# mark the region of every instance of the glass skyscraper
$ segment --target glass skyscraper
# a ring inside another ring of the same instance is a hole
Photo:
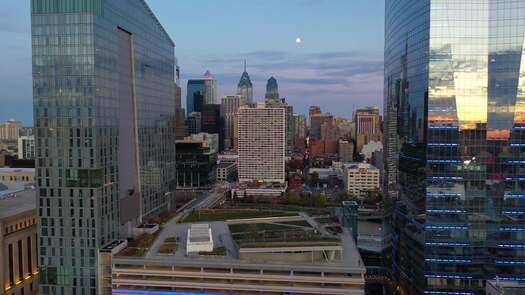
[[[187,113],[198,112],[202,111],[200,107],[205,104],[216,104],[216,100],[217,82],[213,77],[209,71],[206,71],[203,78],[199,79],[192,79],[188,80],[187,85],[187,98],[186,102],[187,106]]]
[[[397,179],[389,183],[397,183],[398,203],[396,207],[393,261],[393,269],[402,289],[409,294],[484,294],[484,280],[491,279],[524,281],[525,275],[525,1],[502,0],[386,0],[385,54],[385,106],[387,141],[398,152],[388,151],[399,156]],[[394,176],[392,165],[396,160],[386,166]]]
[[[168,205],[170,194],[175,188],[175,96],[173,84],[175,80],[174,44],[143,0],[95,0],[87,1],[65,0],[31,0],[32,28],[34,117],[36,133],[36,176],[38,188],[39,260],[41,267],[41,294],[97,294],[97,250],[108,241],[128,235],[128,229],[144,220],[147,216],[165,209]]]
[[[276,79],[273,76],[269,78],[267,82],[266,89],[265,100],[269,102],[274,102],[278,101],[280,97],[279,95],[278,88],[278,84]]]

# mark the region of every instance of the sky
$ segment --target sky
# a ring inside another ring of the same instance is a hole
[[[201,77],[206,70],[210,71],[218,82],[218,96],[236,94],[238,80],[243,70],[243,60],[247,59],[247,70],[254,85],[254,100],[263,101],[267,78],[274,76],[278,81],[280,95],[293,105],[296,112],[306,113],[309,105],[319,105],[324,110],[337,116],[350,117],[354,108],[371,105],[382,106],[384,0],[145,0],[176,44],[175,51],[181,71],[183,94],[183,106],[185,106],[185,87],[188,79]],[[0,122],[14,117],[28,125],[32,124],[31,48],[29,0],[1,0],[0,13]],[[298,36],[303,40],[300,44],[294,42]]]

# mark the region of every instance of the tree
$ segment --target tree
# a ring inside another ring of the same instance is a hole
[[[287,191],[285,194],[286,203],[289,204],[296,205],[300,204],[301,200],[300,194],[297,192]]]
[[[320,180],[319,178],[319,174],[317,172],[313,172],[310,176],[310,183],[312,186],[316,186],[318,185]]]
[[[320,194],[315,194],[313,197],[313,203],[314,207],[321,208],[325,207],[327,203],[327,197]]]

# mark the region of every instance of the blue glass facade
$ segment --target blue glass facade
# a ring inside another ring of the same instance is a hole
[[[187,108],[187,114],[194,112],[201,112],[201,108],[204,103],[204,94],[206,90],[205,84],[205,80],[188,80],[187,87],[187,96],[186,100]]]
[[[36,176],[38,188],[39,257],[41,283],[40,294],[97,294],[97,250],[108,241],[125,236],[125,222],[140,223],[144,217],[167,208],[169,195],[176,187],[175,144],[175,97],[173,84],[175,80],[175,60],[173,43],[143,0],[99,0],[87,1],[65,0],[31,0],[34,114],[36,142]]]
[[[387,166],[387,174],[396,175],[396,182],[398,202],[396,207],[393,264],[394,272],[401,288],[412,294],[484,294],[484,279],[525,280],[525,182],[525,114],[524,94],[525,70],[524,48],[525,36],[525,2],[509,0],[387,0],[386,4],[385,43],[385,95],[387,140],[398,156],[397,167]]]

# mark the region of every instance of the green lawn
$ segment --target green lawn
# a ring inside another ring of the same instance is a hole
[[[288,240],[284,241],[258,242],[252,242],[240,243],[239,246],[241,248],[260,248],[279,247],[283,247],[306,246],[334,246],[341,245],[341,241],[337,239],[317,237],[319,238],[311,238]]]
[[[260,231],[264,231],[285,230],[294,229],[293,227],[289,227],[285,225],[276,224],[262,223],[258,223],[254,224],[235,224],[229,225],[229,228],[232,234],[243,233],[249,233],[255,231],[259,232]]]
[[[305,227],[311,228],[311,226],[308,222],[303,220],[304,221],[291,221],[283,222],[279,222],[279,224],[289,225],[293,225]]]
[[[262,210],[203,210],[197,211],[197,210],[184,217],[181,221],[181,223],[187,222],[218,221],[222,221],[232,219],[246,219],[255,218],[274,217],[293,216],[297,216],[297,213],[286,212],[269,210],[266,211]]]

